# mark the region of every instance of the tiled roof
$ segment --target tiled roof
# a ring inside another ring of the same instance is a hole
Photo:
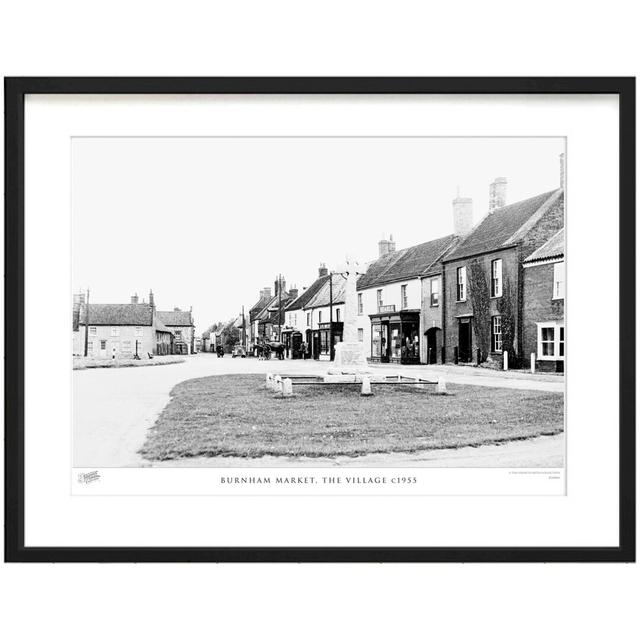
[[[361,290],[400,280],[416,277],[426,272],[434,263],[438,261],[455,240],[455,235],[449,235],[437,239],[387,254],[370,263],[366,273],[358,279],[357,289]]]
[[[272,296],[269,300],[268,304],[254,317],[254,321],[257,320],[261,322],[278,322],[278,315],[279,303],[282,303],[283,316],[288,304],[291,300],[289,294],[283,291],[281,299],[276,295]]]
[[[319,292],[322,287],[328,281],[329,275],[325,276],[322,276],[318,278],[295,299],[291,303],[286,309],[290,311],[301,309],[307,306],[310,300]]]
[[[162,323],[162,322],[157,316],[155,317],[153,325],[156,331],[167,333],[172,333],[172,331]]]
[[[172,326],[192,326],[191,312],[187,311],[177,311],[157,311],[157,316],[165,325]]]
[[[250,318],[255,319],[259,312],[263,310],[269,303],[272,298],[261,296],[259,300],[250,308],[249,313]]]
[[[137,304],[89,304],[89,325],[126,326],[151,326],[152,322],[152,309],[150,304],[146,303],[141,303]],[[81,315],[80,324],[86,324],[86,304],[81,310]]]
[[[529,228],[528,223],[545,211],[547,206],[554,202],[562,193],[561,189],[547,192],[498,209],[488,214],[450,254],[445,257],[446,261],[467,257],[494,250],[517,243],[523,235],[522,231]]]
[[[561,229],[544,244],[524,260],[525,263],[564,257],[564,229]]]
[[[334,274],[333,276],[328,276],[323,279],[322,285],[314,296],[306,303],[305,308],[309,308],[324,307],[329,305],[330,297],[330,277],[332,278],[332,290],[331,294],[333,304],[345,303],[345,287],[346,279],[339,274]]]

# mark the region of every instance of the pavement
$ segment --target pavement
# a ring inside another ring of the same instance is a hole
[[[146,433],[168,402],[171,389],[184,380],[213,375],[256,373],[301,374],[324,374],[329,366],[328,362],[292,360],[258,360],[254,358],[218,358],[213,354],[203,353],[187,357],[185,362],[163,366],[109,369],[88,369],[73,371],[74,394],[73,457],[75,467],[127,467],[150,466],[137,453],[146,439]],[[533,439],[521,442],[462,449],[423,452],[419,454],[388,454],[355,459],[350,458],[330,460],[328,464],[368,466],[486,466],[547,466],[550,456],[560,460],[563,452],[563,435]],[[371,369],[393,375],[415,375],[436,380],[439,376],[452,383],[557,392],[564,392],[564,378],[560,376],[524,373],[520,371],[504,372],[453,365],[406,366],[390,365],[371,365]],[[202,461],[192,460],[185,466],[231,466],[232,458],[208,458]],[[315,458],[310,464],[326,467]]]

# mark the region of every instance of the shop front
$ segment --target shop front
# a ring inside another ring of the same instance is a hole
[[[314,359],[327,360],[334,360],[335,345],[343,340],[343,322],[319,323],[318,328],[311,332],[311,342],[312,356]]]
[[[393,311],[370,315],[371,323],[371,362],[406,364],[420,364],[420,312],[416,309],[397,312]]]

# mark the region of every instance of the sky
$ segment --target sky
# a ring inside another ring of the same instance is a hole
[[[72,145],[73,292],[91,288],[91,303],[126,303],[135,292],[146,299],[152,288],[158,309],[192,308],[199,334],[214,322],[238,316],[244,304],[246,312],[258,300],[260,288],[272,287],[280,272],[289,288],[296,284],[300,291],[314,281],[321,261],[331,268],[344,262],[346,256],[364,263],[377,257],[378,241],[392,233],[398,250],[453,232],[452,201],[456,194],[473,198],[474,224],[487,214],[490,183],[499,175],[507,178],[507,204],[560,187],[559,155],[565,150],[563,138],[108,138],[73,138]]]

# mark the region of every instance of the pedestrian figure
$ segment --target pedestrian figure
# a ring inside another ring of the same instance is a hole
[[[271,348],[269,344],[265,344],[264,349],[264,358],[265,360],[269,360],[271,356]]]

